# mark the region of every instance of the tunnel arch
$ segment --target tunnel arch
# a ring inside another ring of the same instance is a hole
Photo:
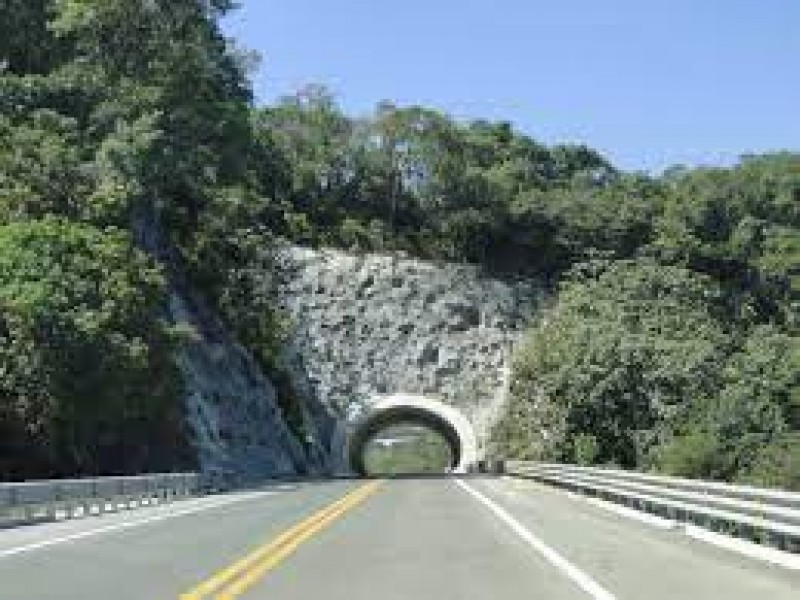
[[[410,423],[422,425],[440,434],[448,444],[453,458],[452,472],[466,472],[478,459],[477,439],[472,424],[458,409],[428,397],[405,394],[396,394],[391,396],[383,397],[372,403],[358,419],[350,425],[345,445],[343,458],[349,470],[360,475],[367,474],[364,462],[364,449],[371,439],[384,429],[392,425],[402,423]]]

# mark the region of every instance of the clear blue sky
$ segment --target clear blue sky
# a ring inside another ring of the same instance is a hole
[[[242,0],[240,10],[225,19],[224,28],[242,46],[259,52],[264,59],[253,81],[259,102],[270,102],[309,83],[327,84],[349,114],[365,114],[381,99],[440,108],[460,118],[482,117],[513,122],[517,128],[545,142],[583,142],[602,151],[624,169],[659,170],[674,163],[703,164],[729,163],[742,153],[780,149],[800,150],[800,0]]]

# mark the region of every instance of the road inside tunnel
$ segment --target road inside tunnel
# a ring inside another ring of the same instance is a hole
[[[371,446],[394,428],[405,426],[412,426],[435,435],[442,440],[448,451],[449,459],[442,469],[447,472],[466,472],[477,460],[477,447],[474,430],[465,416],[455,408],[435,400],[419,396],[398,394],[381,399],[375,403],[351,426],[344,450],[346,463],[352,472],[359,475],[369,475],[370,470],[365,459]]]
[[[458,450],[453,449],[454,444],[461,444],[456,440],[449,439],[439,430],[415,421],[404,421],[381,429],[362,446],[360,462],[366,475],[382,477],[408,475],[439,475],[451,472],[459,459]]]

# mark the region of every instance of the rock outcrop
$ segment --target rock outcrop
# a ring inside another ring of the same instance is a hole
[[[175,361],[183,376],[184,400],[191,441],[199,468],[205,471],[219,469],[230,470],[245,478],[253,478],[313,471],[316,467],[308,458],[308,454],[289,429],[278,406],[276,391],[247,350],[237,343],[220,319],[188,282],[171,247],[165,240],[153,206],[142,206],[133,219],[133,233],[138,245],[165,266],[169,301],[164,317],[174,325],[191,332],[190,339],[180,345]]]
[[[287,426],[278,406],[275,388],[262,372],[250,354],[234,340],[216,317],[202,306],[203,301],[171,288],[169,313],[173,322],[189,326],[193,332],[193,339],[181,347],[176,362],[183,375],[187,415],[200,468],[204,470],[223,469],[233,471],[247,478],[292,474],[313,470],[304,451]]]
[[[533,282],[505,281],[485,276],[478,267],[435,263],[384,255],[359,256],[339,251],[288,247],[279,251],[279,301],[290,317],[291,328],[283,360],[306,423],[307,439],[296,440],[279,409],[276,389],[246,350],[235,341],[218,318],[177,276],[170,283],[169,319],[174,323],[186,325],[194,332],[192,341],[184,344],[176,360],[184,376],[188,417],[201,469],[230,469],[250,478],[336,469],[340,451],[339,426],[349,414],[380,398],[399,393],[424,395],[457,407],[471,421],[481,444],[504,403],[512,349],[542,293]]]
[[[379,397],[395,393],[424,394],[458,407],[470,419],[479,435],[484,437],[503,403],[507,384],[506,380],[512,349],[541,293],[533,283],[504,281],[485,276],[478,267],[426,262],[383,255],[358,256],[338,251],[291,247],[281,251],[281,301],[293,324],[285,356],[296,387],[308,401],[308,410],[317,425],[319,443],[330,450],[333,420],[345,418],[350,411]]]
[[[310,469],[305,453],[288,428],[278,407],[275,389],[246,350],[235,342],[214,316],[205,311],[184,294],[172,288],[170,295],[170,316],[174,322],[191,326],[194,340],[183,345],[177,356],[177,364],[182,373],[186,392],[186,409],[199,464],[202,470],[223,469],[233,471],[250,478],[306,472]]]

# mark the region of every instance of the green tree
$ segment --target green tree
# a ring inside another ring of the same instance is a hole
[[[165,468],[186,459],[186,440],[183,429],[180,388],[172,358],[174,342],[159,314],[164,301],[163,278],[159,269],[133,247],[127,235],[102,231],[54,218],[0,226],[0,427],[6,435],[0,436],[3,477],[12,477],[121,472]]]
[[[544,447],[539,439],[527,440],[532,446],[539,446],[544,457],[574,460],[584,457],[581,441],[592,435],[597,444],[594,460],[632,466],[644,463],[650,448],[669,432],[669,424],[680,420],[692,404],[716,390],[729,339],[715,318],[719,310],[719,294],[712,281],[681,268],[664,267],[647,260],[593,264],[576,271],[562,289],[556,304],[530,333],[516,360],[512,385],[512,403],[533,403],[531,418],[540,420],[532,430],[546,433],[548,440]]]

